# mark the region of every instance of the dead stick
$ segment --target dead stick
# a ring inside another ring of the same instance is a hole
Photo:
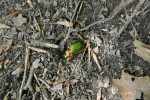
[[[34,40],[30,40],[31,44],[31,45],[44,47],[51,48],[58,48],[56,49],[60,48],[59,45],[47,43],[40,41]]]
[[[29,59],[29,50],[28,46],[26,46],[25,59],[25,66],[23,78],[19,92],[19,95],[18,100],[21,100],[22,93],[23,89],[26,79],[27,68],[27,64]]]
[[[69,26],[68,31],[66,36],[60,44],[61,51],[63,51],[64,47],[65,44],[68,38],[69,38],[72,31],[70,30],[72,30]],[[79,1],[76,6],[74,12],[74,13],[71,19],[70,20],[71,23],[73,21],[75,17],[79,6],[80,6],[81,2],[82,1]]]
[[[114,17],[109,17],[111,18],[107,18],[103,20],[100,20],[89,25],[84,28],[80,29],[79,32],[84,31],[97,24],[104,23],[102,22],[106,22],[112,19]]]
[[[31,85],[31,84],[33,77],[34,71],[34,67],[33,65],[30,69],[30,71],[28,79],[26,85],[24,86],[24,90],[27,90],[27,87],[31,93],[34,94],[34,91]]]

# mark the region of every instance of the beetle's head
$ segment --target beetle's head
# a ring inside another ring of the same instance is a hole
[[[67,58],[72,56],[72,52],[69,50],[68,49],[65,53],[64,57]]]

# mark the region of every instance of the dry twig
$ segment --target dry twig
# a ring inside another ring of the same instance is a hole
[[[31,45],[44,47],[51,48],[57,48],[57,49],[61,47],[59,45],[47,43],[35,40],[30,40],[31,44]]]
[[[48,57],[49,60],[51,56],[51,55],[48,51],[38,48],[33,47],[29,47],[29,49],[33,50],[38,52],[47,53]]]
[[[12,91],[9,91],[6,95],[3,100],[8,100],[9,93],[10,94],[15,90],[10,90]]]
[[[126,22],[122,27],[116,34],[118,35],[112,39],[116,42],[120,36],[123,31],[125,30],[132,20],[133,17],[136,16],[136,12],[139,11],[140,7],[142,6],[145,1],[146,0],[140,0],[136,7],[135,8],[132,14],[130,15],[132,16],[128,16],[127,12],[126,15],[127,22],[126,20]],[[125,7],[124,5],[124,9],[127,9]]]
[[[25,66],[23,78],[19,92],[19,95],[18,100],[23,100],[21,98],[24,85],[25,85],[26,77],[27,69],[27,65],[29,58],[29,49],[27,44],[26,46],[25,59]]]
[[[66,36],[60,44],[61,49],[63,52],[64,46],[64,45],[69,37],[70,37],[70,35],[72,32],[72,28],[70,27],[69,26],[68,31]],[[73,21],[76,15],[78,9],[81,3],[81,2],[80,0],[76,6],[74,13],[71,19],[70,20],[71,23],[73,23]]]
[[[30,71],[28,79],[26,85],[24,86],[24,90],[27,90],[27,87],[31,93],[34,94],[34,91],[31,85],[32,80],[34,72],[34,67],[33,65],[30,69]]]

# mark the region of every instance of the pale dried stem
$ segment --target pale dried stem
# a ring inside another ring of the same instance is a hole
[[[59,45],[47,43],[40,41],[34,40],[30,40],[31,44],[32,45],[37,46],[50,48],[54,48],[59,49],[61,47]]]
[[[27,71],[27,65],[29,58],[29,50],[28,46],[26,46],[25,57],[25,65],[23,78],[19,92],[19,95],[18,100],[23,100],[21,98],[24,85],[25,85],[26,78],[27,76],[26,77]]]
[[[31,85],[31,84],[33,77],[34,71],[34,67],[33,65],[30,69],[30,71],[28,79],[26,85],[24,86],[24,90],[27,90],[27,87],[31,93],[34,94],[34,91]]]

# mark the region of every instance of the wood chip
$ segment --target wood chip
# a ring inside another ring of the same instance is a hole
[[[0,29],[6,29],[11,28],[5,24],[1,23],[0,24]]]
[[[27,19],[22,16],[22,14],[19,14],[18,16],[13,19],[14,24],[16,28],[18,28],[23,25],[23,24],[27,22]]]
[[[41,59],[35,59],[35,60],[32,64],[32,65],[34,68],[38,68],[40,63],[39,64],[40,60]]]
[[[147,45],[138,40],[135,39],[133,42],[133,43],[135,47],[134,51],[135,49],[135,54],[140,57],[142,58],[146,61],[150,63],[150,45]]]
[[[54,84],[59,84],[65,82],[67,80],[63,77],[60,78],[53,83]]]
[[[27,0],[28,5],[32,8],[34,8],[33,5],[32,1],[31,0]]]
[[[72,79],[70,82],[71,86],[72,85],[76,84],[79,80],[75,79]]]
[[[24,68],[23,67],[19,67],[11,73],[13,74],[11,75],[16,75],[20,74],[24,72]]]
[[[102,98],[101,88],[100,88],[97,93],[97,99],[95,100],[102,100],[99,98]]]
[[[68,22],[67,20],[63,21],[58,21],[57,24],[63,25],[67,27],[72,27],[73,25],[73,23],[72,22]]]
[[[9,64],[11,61],[12,60],[6,59],[4,63],[4,65]]]
[[[0,45],[0,54],[4,52],[9,50],[12,46],[12,40],[8,40],[10,41],[7,41],[7,43]]]

